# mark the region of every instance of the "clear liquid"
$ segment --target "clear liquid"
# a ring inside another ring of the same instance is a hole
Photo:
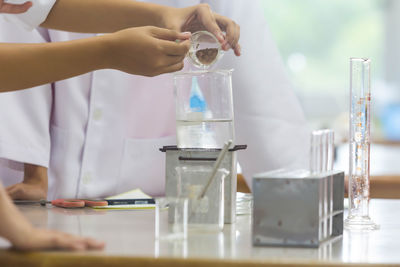
[[[180,148],[222,148],[225,142],[226,142],[230,139],[234,141],[234,130],[233,121],[225,119],[209,119],[205,120],[176,120],[177,130],[177,146]]]

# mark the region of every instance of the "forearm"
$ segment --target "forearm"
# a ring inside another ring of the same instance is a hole
[[[106,53],[107,45],[106,36],[101,36],[92,38],[56,43],[34,44],[20,44],[0,43],[0,92],[12,91],[20,89],[28,88],[68,78],[95,70],[107,67]]]
[[[24,166],[24,176],[23,183],[34,185],[38,186],[47,196],[48,186],[48,181],[47,168],[42,166],[34,165],[25,163]]]
[[[46,20],[41,26],[54,29],[77,32],[98,33],[114,32],[126,28],[144,26],[151,26],[164,27],[162,19],[163,14],[167,11],[174,8],[155,4],[138,2],[130,0],[58,0],[52,9]]]

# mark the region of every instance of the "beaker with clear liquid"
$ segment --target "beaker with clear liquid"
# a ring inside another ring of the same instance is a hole
[[[175,100],[176,104],[177,147],[185,149],[192,148],[204,148],[208,149],[221,148],[227,140],[234,140],[234,120],[232,90],[232,70],[216,70],[214,71],[204,71],[182,72],[174,75]]]

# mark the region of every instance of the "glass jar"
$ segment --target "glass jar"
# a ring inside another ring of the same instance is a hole
[[[177,146],[182,149],[189,148],[222,148],[225,142],[232,139],[235,144],[234,135],[234,126],[233,122],[234,118],[233,109],[232,86],[232,70],[218,70],[214,71],[206,71],[184,72],[178,73],[174,75],[174,81],[176,112],[177,138]]]

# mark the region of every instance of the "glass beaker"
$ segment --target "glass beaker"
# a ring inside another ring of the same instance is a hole
[[[197,31],[192,34],[190,39],[191,41],[191,46],[188,55],[191,60],[192,64],[196,67],[202,69],[208,69],[213,65],[221,58],[224,53],[218,40],[214,35],[207,31]]]
[[[188,222],[189,230],[208,231],[219,231],[223,229],[224,223],[224,181],[230,172],[223,168],[218,169],[203,197],[200,197],[209,180],[213,167],[203,165],[199,166],[191,165],[189,166],[176,167],[176,171],[178,176],[177,190],[179,197],[187,198],[189,200],[188,205]]]
[[[206,71],[184,72],[178,73],[174,75],[175,100],[176,108],[177,142],[178,148],[222,148],[224,144],[227,140],[234,140],[234,126],[233,122],[234,118],[233,109],[232,86],[232,70],[217,70],[215,71]]]
[[[187,232],[188,210],[188,198],[170,197],[164,197],[156,199],[155,218],[155,236],[156,240],[178,240],[187,238]]]

